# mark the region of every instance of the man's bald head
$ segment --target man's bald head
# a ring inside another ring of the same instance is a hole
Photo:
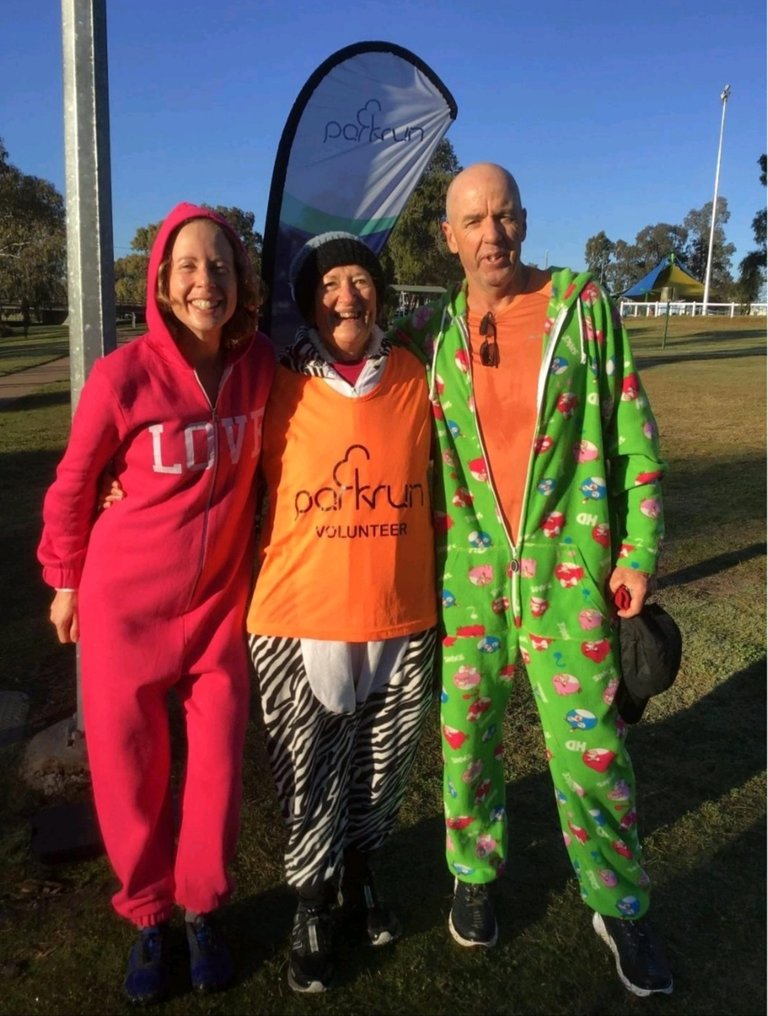
[[[465,192],[491,181],[502,182],[514,196],[517,206],[522,209],[522,204],[519,187],[514,177],[503,167],[497,164],[488,162],[481,162],[472,165],[459,172],[453,179],[447,188],[445,210],[446,218],[450,220],[458,204],[460,205]]]
[[[446,220],[442,226],[448,249],[459,256],[467,281],[470,300],[474,305],[494,309],[521,290],[524,272],[520,256],[527,229],[526,212],[522,206],[519,188],[513,176],[505,168],[493,163],[484,162],[472,165],[458,174],[450,184],[446,196]]]

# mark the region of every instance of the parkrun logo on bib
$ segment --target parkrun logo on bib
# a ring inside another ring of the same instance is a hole
[[[314,490],[299,489],[294,497],[295,519],[312,512],[338,512],[345,509],[361,513],[390,509],[398,510],[422,507],[427,503],[422,483],[404,483],[402,488],[395,489],[388,483],[384,482],[372,484],[364,481],[370,478],[371,469],[364,466],[371,460],[370,452],[362,445],[356,444],[348,447],[344,457],[334,465],[331,475],[331,482]]]
[[[340,138],[358,144],[378,142],[398,143],[415,141],[424,142],[424,129],[419,126],[383,127],[376,125],[376,112],[381,113],[382,107],[377,99],[370,99],[356,112],[356,121],[343,124],[336,120],[330,120],[325,124],[323,143]]]

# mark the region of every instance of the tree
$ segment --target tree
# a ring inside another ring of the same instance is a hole
[[[162,224],[162,220],[138,228],[131,243],[131,248],[138,253],[148,258],[150,254],[152,246]]]
[[[37,308],[63,303],[66,298],[66,222],[63,197],[49,181],[23,173],[8,161],[8,151],[0,138],[0,303],[11,303]]]
[[[138,228],[131,242],[132,253],[115,261],[115,295],[117,305],[133,305],[144,306],[146,299],[146,277],[151,249],[162,223],[157,221]],[[247,250],[257,273],[260,271],[263,239],[260,233],[254,229],[255,217],[253,212],[243,210],[235,206],[215,206],[203,205],[219,214],[226,219]]]
[[[604,283],[611,293],[620,294],[650,271],[667,255],[674,254],[700,282],[704,280],[709,247],[712,211],[712,201],[697,209],[691,209],[681,225],[658,223],[639,230],[632,244],[620,239],[614,242],[602,231],[588,239],[585,248],[585,260],[588,268]],[[736,247],[726,241],[724,227],[730,217],[726,198],[720,197],[718,201],[714,235],[711,280],[713,299],[730,299],[733,282],[730,272],[730,262]],[[763,212],[762,255],[755,251],[755,261],[765,260],[765,212]],[[763,182],[765,179],[765,156],[763,156]],[[759,212],[752,229],[760,217]]]
[[[758,299],[761,290],[765,283],[766,275],[766,208],[762,207],[752,220],[752,227],[754,238],[757,248],[749,252],[739,265],[739,277],[736,288],[740,300],[745,303],[751,303]],[[758,161],[761,169],[760,178],[762,185],[766,187],[766,154],[762,154]]]
[[[592,272],[601,283],[605,282],[606,271],[614,251],[615,244],[607,236],[603,230],[594,236],[589,238],[585,247],[585,258],[587,269]]]
[[[730,217],[726,199],[718,196],[712,247],[712,260],[710,278],[710,286],[711,298],[715,301],[728,299],[733,283],[730,273],[730,262],[735,249],[734,245],[726,242],[724,227]],[[710,234],[712,230],[712,201],[697,209],[692,209],[685,218],[683,223],[688,232],[688,238],[682,259],[691,273],[702,282],[705,278],[709,249]]]
[[[441,225],[444,214],[446,190],[451,179],[462,169],[451,144],[445,137],[439,143],[419,184],[415,189],[388,240],[382,258],[386,278],[399,284],[426,285],[448,285],[462,278],[462,270],[457,258],[449,252],[443,237]]]
[[[673,253],[678,257],[682,257],[687,237],[687,231],[685,227],[668,223],[659,223],[655,225],[649,225],[640,230],[636,236],[634,246],[638,266],[644,274],[650,271],[668,254]]]
[[[162,223],[156,222],[137,228],[130,245],[133,253],[114,261],[115,301],[117,305],[133,305],[143,307],[146,301],[146,279],[151,248]]]
[[[115,261],[114,266],[115,290],[115,301],[117,305],[125,305],[143,307],[145,303],[146,293],[146,280],[149,256],[143,253],[133,253]]]
[[[254,268],[257,274],[261,272],[261,263],[263,244],[263,236],[254,228],[255,218],[254,212],[246,211],[234,206],[222,206],[203,206],[210,207],[228,221],[248,252]]]
[[[585,259],[589,268],[606,286],[611,293],[621,293],[650,271],[670,252],[682,258],[688,231],[683,227],[666,223],[645,226],[638,232],[632,244],[620,239],[613,243],[603,231],[588,239],[585,249]]]

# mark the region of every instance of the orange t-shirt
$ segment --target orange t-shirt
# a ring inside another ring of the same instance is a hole
[[[490,471],[506,523],[513,540],[517,542],[523,495],[537,415],[537,386],[542,357],[542,343],[547,308],[551,294],[551,272],[530,267],[524,289],[500,315],[495,315],[499,360],[498,367],[483,366],[479,352],[483,340],[479,328],[482,317],[469,307],[467,318],[470,342],[475,405]]]
[[[421,631],[436,624],[436,588],[428,472],[430,455],[431,420],[424,367],[409,351],[396,348],[390,353],[379,384],[364,395],[351,398],[334,390],[325,380],[278,367],[265,416],[261,462],[267,485],[269,508],[260,547],[260,569],[247,619],[249,633],[363,643]]]

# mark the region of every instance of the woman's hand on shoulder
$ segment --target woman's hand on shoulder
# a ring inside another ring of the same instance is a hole
[[[100,478],[97,502],[99,509],[106,510],[114,503],[122,500],[126,497],[125,492],[116,476],[111,471],[105,471]]]
[[[50,609],[50,619],[56,629],[59,641],[63,644],[79,642],[78,594],[76,590],[56,590]]]

